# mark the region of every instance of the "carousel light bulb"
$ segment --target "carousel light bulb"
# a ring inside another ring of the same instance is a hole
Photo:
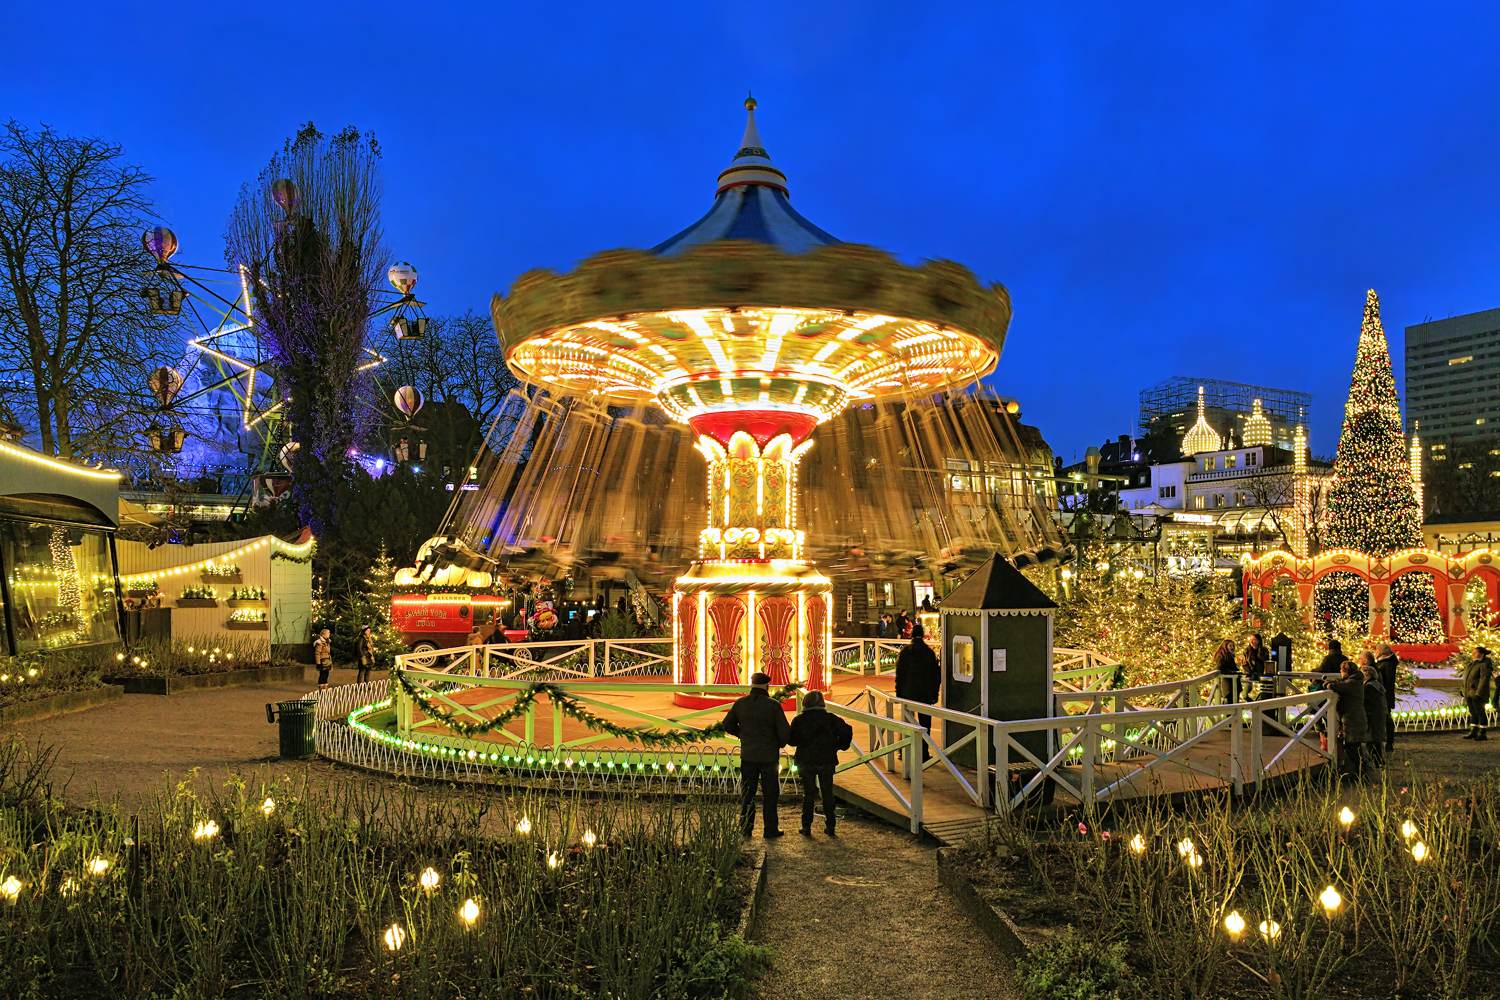
[[[472,898],[466,898],[459,909],[458,914],[461,921],[466,927],[472,927],[477,921],[480,915],[480,907],[476,900]]]
[[[89,861],[87,868],[89,874],[96,877],[100,877],[107,873],[111,866],[110,861],[104,857],[96,856]]]
[[[406,931],[399,923],[394,922],[384,931],[383,940],[386,949],[393,952],[400,950],[403,946],[407,937]]]
[[[1246,926],[1246,922],[1242,915],[1236,910],[1232,910],[1224,919],[1224,926],[1226,930],[1232,937],[1237,938],[1244,932]]]
[[[1330,884],[1326,886],[1318,898],[1327,915],[1331,915],[1340,909],[1344,902],[1343,898],[1336,888]]]

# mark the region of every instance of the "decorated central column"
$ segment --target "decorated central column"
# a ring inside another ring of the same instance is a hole
[[[826,689],[831,646],[831,582],[803,558],[804,536],[798,525],[798,464],[813,443],[808,437],[817,419],[804,413],[748,409],[705,413],[690,417],[688,423],[697,436],[697,448],[707,461],[707,524],[699,533],[698,558],[676,582],[673,593],[674,677],[678,684],[746,684],[751,673],[762,671],[770,676],[774,688],[797,682],[811,689]],[[724,699],[678,693],[678,704],[714,704]]]

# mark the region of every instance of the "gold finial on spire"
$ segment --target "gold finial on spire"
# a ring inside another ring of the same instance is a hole
[[[747,111],[755,111],[757,104],[752,92],[747,91],[747,96],[744,102],[744,106]]]

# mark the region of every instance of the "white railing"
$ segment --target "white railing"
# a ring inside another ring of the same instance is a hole
[[[837,773],[864,767],[901,806],[908,820],[910,833],[921,834],[924,814],[924,784],[918,749],[924,741],[930,742],[930,737],[914,720],[906,721],[845,705],[829,702],[826,707],[828,711],[846,720],[855,729],[856,737],[850,745],[855,757],[841,760],[836,768]],[[890,777],[899,767],[906,782],[906,791]],[[863,744],[858,737],[862,728],[867,733]]]
[[[1102,712],[1121,712],[1201,705],[1213,700],[1220,675],[1214,671],[1188,679],[1134,687],[1100,690],[1065,690],[1054,686],[1054,714],[1058,716],[1074,714],[1098,714]]]
[[[465,676],[542,681],[635,675],[668,677],[671,673],[673,639],[667,638],[604,639],[480,645],[447,648],[428,652],[398,654],[395,667]]]
[[[832,639],[831,671],[843,673],[883,675],[894,672],[897,658],[908,640],[881,638],[846,637]]]
[[[1053,651],[1053,681],[1055,690],[1073,692],[1109,689],[1120,669],[1120,661],[1091,650],[1056,647]]]
[[[1330,736],[1324,749],[1319,732],[1337,733],[1336,699],[1331,692],[1318,692],[1250,702],[1179,707],[1123,713],[1085,714],[1060,718],[1000,722],[993,726],[996,779],[1008,782],[1013,763],[1030,771],[1015,793],[997,796],[997,808],[1004,811],[1015,808],[1050,782],[1088,808],[1143,783],[1159,790],[1167,768],[1200,774],[1230,785],[1236,794],[1268,777],[1296,747],[1336,765],[1337,740]],[[1193,751],[1220,734],[1227,736],[1227,750],[1216,747],[1207,764],[1193,758]],[[1265,733],[1286,740],[1269,761],[1265,759]],[[1129,764],[1123,771],[1103,769],[1112,764]]]

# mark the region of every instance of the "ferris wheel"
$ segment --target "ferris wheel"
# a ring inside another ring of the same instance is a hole
[[[142,247],[154,260],[153,277],[140,291],[154,314],[178,318],[185,331],[185,353],[178,365],[158,367],[146,380],[159,405],[159,419],[146,433],[153,451],[167,456],[181,453],[189,433],[182,422],[196,410],[201,417],[205,409],[219,414],[217,432],[236,437],[237,450],[248,458],[249,501],[284,491],[295,445],[287,419],[288,392],[278,380],[274,355],[264,340],[255,314],[250,272],[243,266],[224,268],[175,261],[180,241],[170,228],[158,226],[142,233]],[[366,317],[371,323],[357,372],[371,372],[406,351],[408,342],[424,339],[429,325],[423,303],[414,295],[419,273],[410,262],[393,263],[386,276],[392,290],[370,289],[379,305]],[[295,183],[282,178],[271,184],[272,199],[289,216],[299,200]],[[392,397],[394,405],[409,418],[421,405],[420,392],[413,399],[401,396],[405,386]]]

